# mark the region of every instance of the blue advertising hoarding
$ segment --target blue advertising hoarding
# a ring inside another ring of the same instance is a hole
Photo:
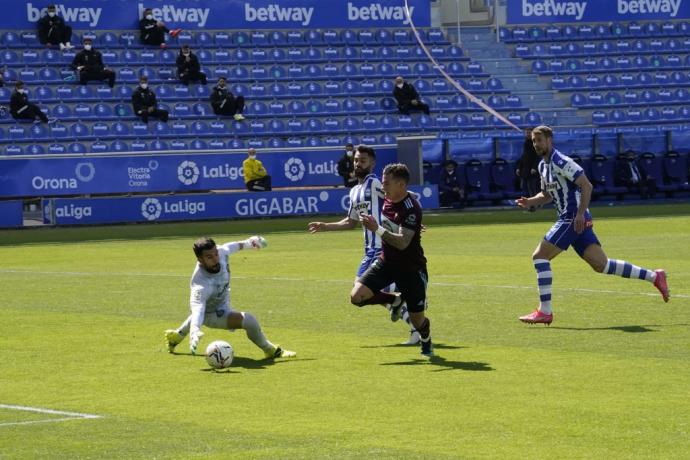
[[[175,192],[238,189],[245,189],[242,164],[247,154],[239,153],[220,154],[168,155],[136,156],[40,158],[0,160],[0,197],[39,196],[51,196],[89,194]],[[271,176],[274,187],[326,186],[342,185],[342,179],[337,174],[337,162],[344,153],[337,150],[311,150],[298,152],[271,152],[259,153],[257,157]],[[379,175],[386,164],[396,162],[396,148],[381,148],[377,151],[377,166],[375,170]]]
[[[215,194],[200,194],[169,196],[151,196],[79,199],[59,198],[43,200],[44,222],[48,224],[63,225],[95,224],[223,219],[310,215],[319,214],[346,213],[349,208],[349,189],[344,188],[315,190],[283,191],[254,193],[250,192]],[[418,197],[423,208],[428,209],[438,208],[438,192],[435,186],[415,186],[410,188]]]
[[[690,0],[525,0],[512,0],[507,2],[507,23],[512,24],[536,24],[623,21],[656,20],[667,20],[686,19],[690,18]]]
[[[0,201],[0,228],[17,227],[21,227],[23,224],[23,201]]]
[[[152,8],[155,19],[165,22],[170,27],[180,27],[186,29],[300,29],[331,27],[336,28],[356,28],[401,27],[409,24],[404,12],[404,2],[396,0],[187,0],[65,0],[55,2],[58,14],[75,29],[111,30],[136,29],[145,7]],[[29,1],[7,0],[3,2],[3,13],[0,17],[0,29],[32,29],[46,11],[47,1]],[[430,0],[408,0],[414,22],[417,26],[428,27],[431,23]]]

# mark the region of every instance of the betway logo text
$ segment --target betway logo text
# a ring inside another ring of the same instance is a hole
[[[157,8],[152,8],[152,12],[155,19],[176,24],[185,24],[183,23],[195,24],[199,27],[204,27],[208,19],[210,12],[210,8],[178,8],[174,5],[163,5]],[[141,18],[146,7],[146,5],[138,2],[138,17]]]
[[[658,13],[668,13],[672,17],[676,17],[679,11],[682,1],[683,0],[618,0],[617,4],[618,14],[635,14]]]
[[[575,20],[581,20],[584,15],[587,6],[587,2],[558,2],[555,0],[547,0],[537,3],[530,2],[529,0],[523,0],[522,5],[522,14],[524,17],[537,16],[543,16],[547,17],[556,16],[571,16],[575,18]]]
[[[359,7],[348,2],[348,20],[353,21],[369,21],[392,20],[396,20],[403,21],[403,24],[409,24],[404,7],[400,6],[384,6],[378,3],[372,3],[368,6]],[[413,16],[415,7],[410,7],[410,16]]]
[[[305,26],[309,26],[314,11],[314,7],[283,7],[278,4],[269,4],[267,7],[257,8],[252,7],[250,3],[245,3],[245,20],[248,22],[298,22]]]
[[[60,4],[56,4],[56,13],[63,18],[66,23],[83,23],[87,24],[91,27],[97,26],[102,12],[102,8],[70,7],[66,7]],[[46,14],[46,9],[42,3],[40,7],[34,7],[32,3],[27,3],[27,19],[31,22],[37,22],[40,18]]]

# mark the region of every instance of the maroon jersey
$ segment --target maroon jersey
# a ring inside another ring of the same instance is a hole
[[[381,225],[386,229],[394,233],[400,233],[400,226],[414,231],[415,235],[406,249],[400,250],[389,244],[384,239],[383,246],[382,259],[386,261],[394,264],[401,269],[418,271],[426,268],[426,260],[421,243],[422,210],[420,204],[409,191],[407,195],[401,202],[394,203],[387,198],[384,201],[381,220]]]

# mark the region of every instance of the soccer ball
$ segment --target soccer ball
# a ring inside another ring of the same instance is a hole
[[[206,349],[205,356],[207,362],[213,369],[222,369],[230,366],[234,357],[234,352],[232,346],[224,341],[218,340],[209,344]]]

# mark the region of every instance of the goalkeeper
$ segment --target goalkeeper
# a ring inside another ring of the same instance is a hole
[[[213,239],[206,237],[198,239],[194,244],[193,249],[198,262],[193,273],[190,284],[191,291],[190,300],[191,314],[178,329],[165,330],[165,343],[169,352],[173,352],[175,347],[189,334],[190,350],[195,355],[203,334],[200,329],[202,324],[215,329],[244,329],[249,339],[265,352],[266,359],[296,357],[296,352],[283,349],[267,340],[255,316],[250,313],[234,311],[230,303],[230,270],[228,256],[246,248],[260,249],[266,246],[266,240],[259,236],[253,236],[245,240],[227,243],[217,247]]]

